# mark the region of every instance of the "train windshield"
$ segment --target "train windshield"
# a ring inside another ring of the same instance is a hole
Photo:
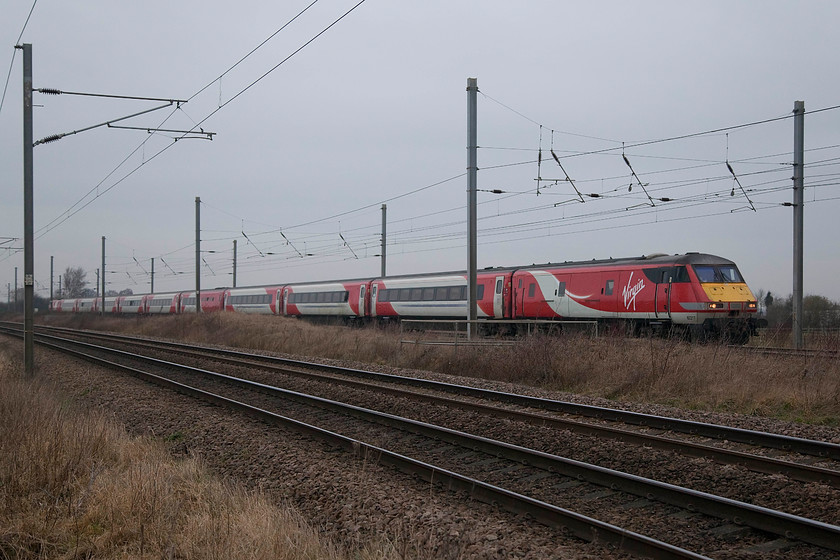
[[[732,265],[708,266],[701,266],[695,265],[694,269],[701,283],[742,283],[744,282],[737,268]]]

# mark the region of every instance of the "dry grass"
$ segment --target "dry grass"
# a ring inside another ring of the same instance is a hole
[[[73,318],[79,326],[181,339],[198,343],[214,343],[303,356],[342,359],[497,380],[614,399],[666,404],[687,408],[760,415],[817,424],[840,425],[840,362],[829,358],[795,358],[753,354],[719,345],[692,345],[673,340],[624,338],[607,336],[593,339],[585,335],[532,336],[511,347],[472,348],[401,344],[398,328],[353,328],[317,325],[295,319],[235,314],[216,314],[122,320],[109,317],[102,322],[93,317]],[[821,339],[809,338],[810,347],[839,348],[837,336]]]
[[[0,560],[93,558],[102,559],[135,558],[228,559],[232,558],[336,560],[346,557],[333,545],[325,541],[292,510],[275,507],[264,496],[215,481],[195,459],[172,461],[162,443],[132,438],[97,414],[74,411],[47,387],[17,380],[22,367],[16,346],[13,354],[8,341],[0,340]],[[392,545],[385,544],[354,553],[355,558],[395,558]]]

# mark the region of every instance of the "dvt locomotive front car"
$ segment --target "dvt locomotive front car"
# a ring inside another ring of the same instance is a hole
[[[757,310],[757,300],[747,285],[734,262],[717,256],[697,253],[688,253],[676,259],[674,270],[685,270],[686,275],[678,279],[691,285],[691,292],[681,289],[674,289],[674,278],[668,277],[670,287],[669,291],[671,302],[671,319],[674,324],[685,324],[692,339],[700,340],[721,339],[737,343],[746,343],[751,335],[755,335],[757,326],[756,316]]]

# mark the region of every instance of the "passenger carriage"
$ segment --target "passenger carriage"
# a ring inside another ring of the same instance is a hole
[[[93,313],[98,311],[99,307],[99,298],[81,298],[77,300],[76,307],[76,312],[81,313]]]
[[[371,280],[354,280],[350,281],[305,284],[295,284],[283,286],[280,292],[282,315],[300,317],[335,317],[353,321],[365,318],[369,313],[369,300],[367,296]]]
[[[224,310],[252,314],[277,314],[277,305],[278,295],[283,287],[273,287],[251,288],[233,288],[226,290]]]
[[[181,293],[165,293],[163,294],[149,294],[144,297],[141,304],[144,313],[149,314],[174,314],[179,312],[179,309],[181,297]]]
[[[222,289],[214,289],[200,292],[201,308],[202,312],[211,312],[224,310],[224,301],[226,290]],[[179,294],[180,298],[180,306],[177,313],[196,313],[196,291],[191,292],[183,292]]]
[[[143,314],[147,312],[145,304],[147,298],[154,297],[154,295],[145,296],[143,295],[127,295],[119,297],[117,303],[118,309],[118,313],[128,315],[136,315]]]

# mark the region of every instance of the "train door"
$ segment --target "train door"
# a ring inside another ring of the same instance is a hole
[[[609,316],[612,317],[616,315],[618,311],[616,291],[616,279],[617,275],[614,271],[607,273],[601,273],[600,277],[601,283],[601,303],[603,311]]]
[[[287,288],[283,290],[282,304],[281,309],[282,307],[282,315],[286,316],[287,314],[288,316],[288,309],[289,289]]]
[[[359,307],[358,316],[362,317],[366,316],[366,297],[365,299],[366,291],[366,285],[361,283],[359,294]]]
[[[667,268],[656,270],[656,281],[655,312],[656,318],[665,319],[671,319],[671,289],[672,285],[671,270]]]
[[[505,276],[496,276],[495,283],[493,314],[493,318],[498,319],[504,318],[504,284]]]
[[[512,290],[513,310],[513,318],[520,318],[524,317],[524,301],[525,287],[524,282],[525,276],[524,274],[514,277]]]
[[[376,317],[376,311],[378,292],[378,288],[376,284],[372,283],[371,291],[370,304],[369,317]]]

